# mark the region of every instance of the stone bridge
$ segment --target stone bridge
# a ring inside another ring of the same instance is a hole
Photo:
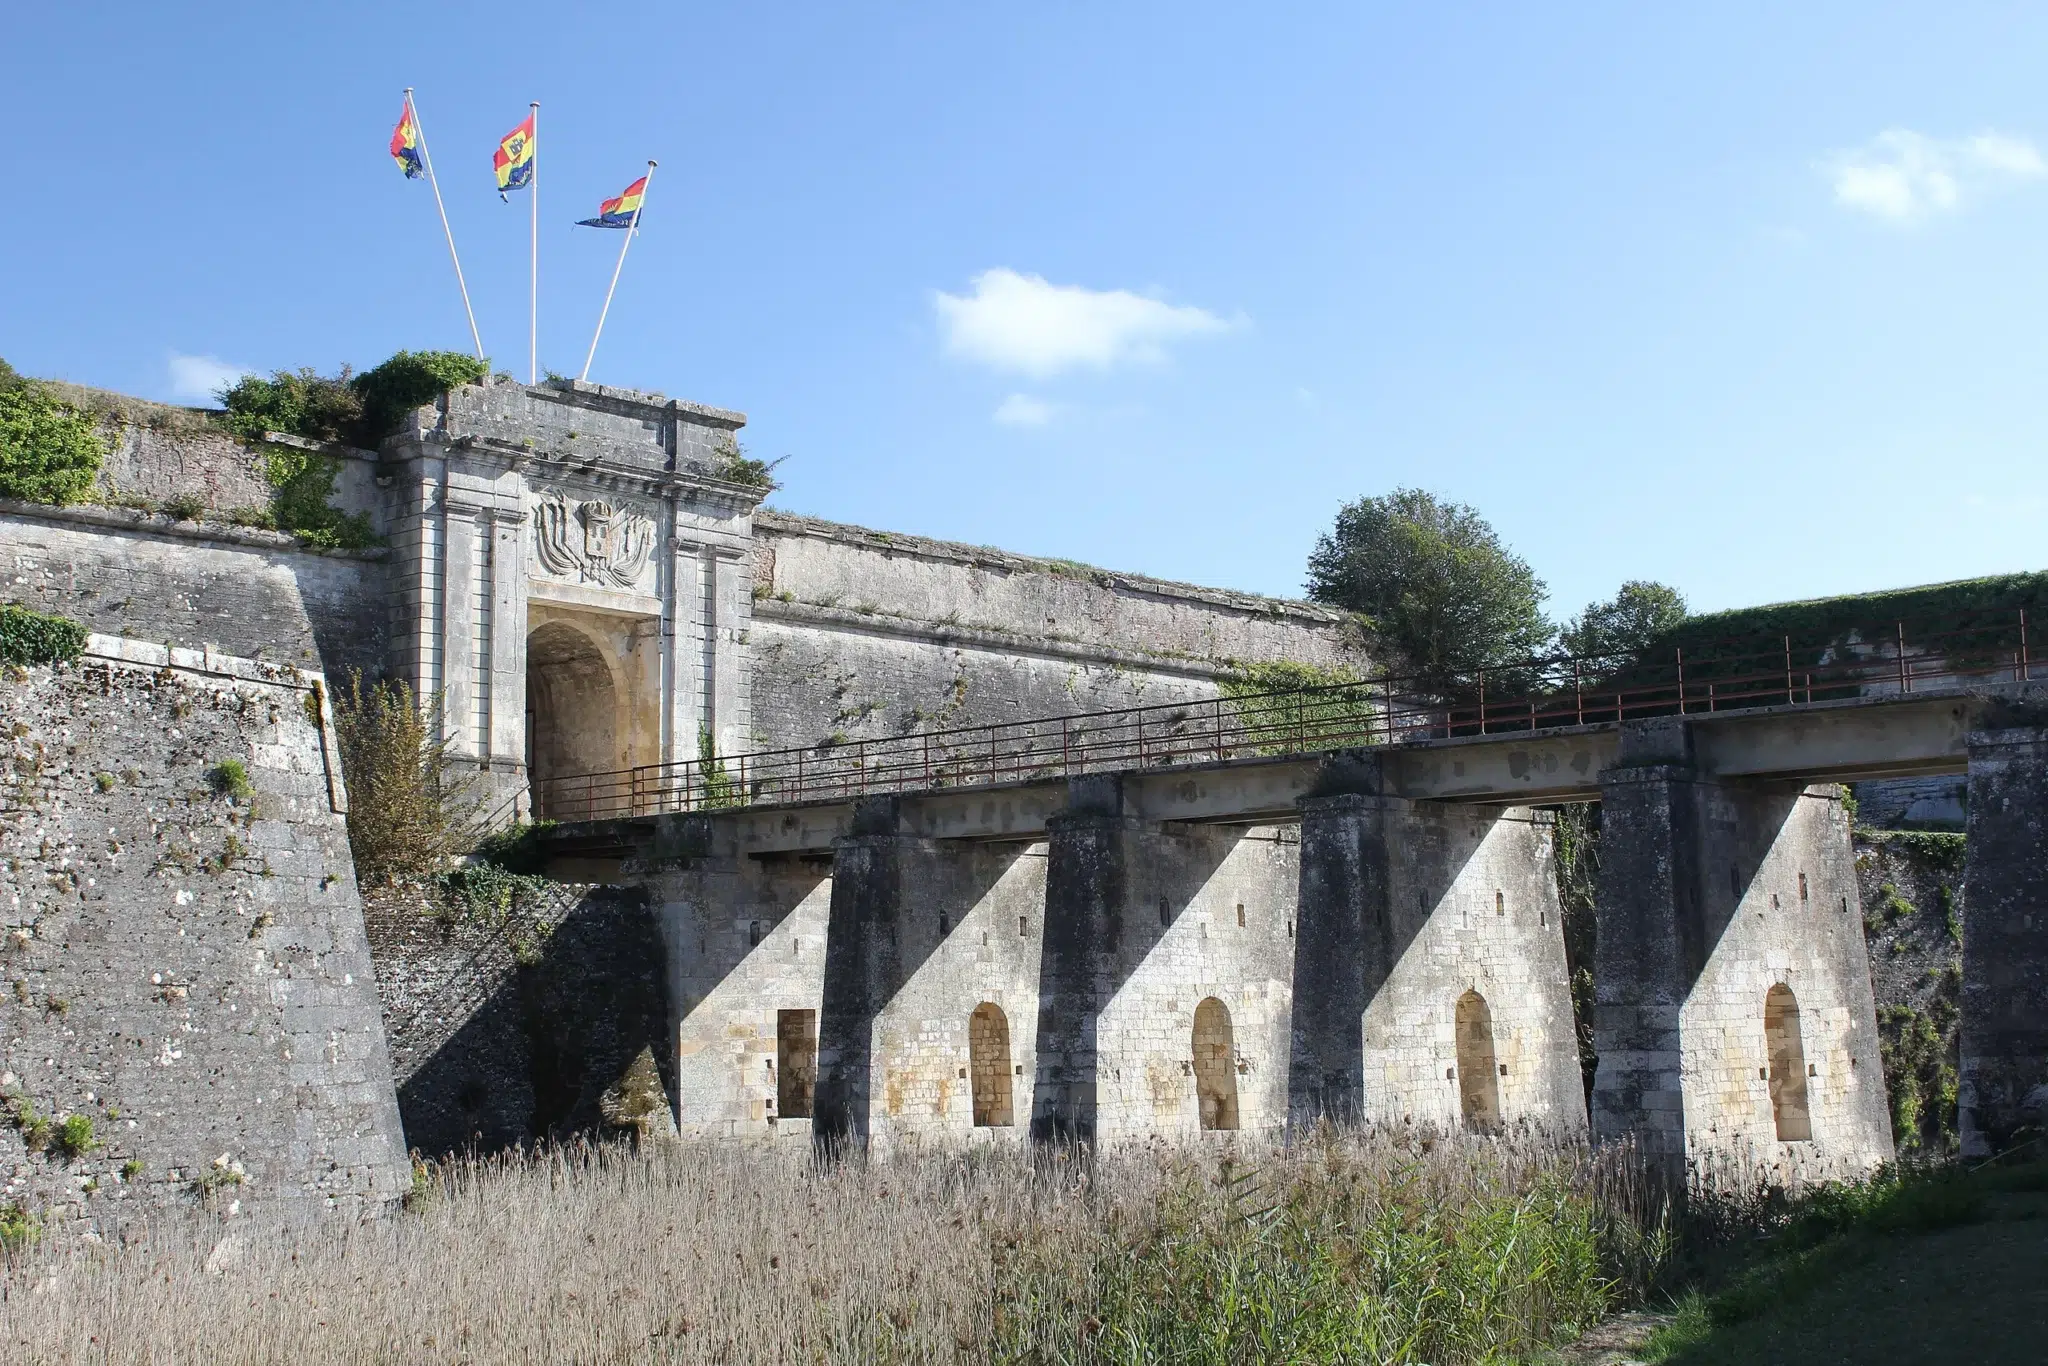
[[[1878,776],[1969,775],[1961,1123],[1968,1152],[1986,1152],[2021,1128],[2048,1075],[2043,815],[2048,806],[2048,688],[2034,681],[2022,647],[2016,660],[1964,670],[1936,658],[1846,661],[1841,675],[1754,687],[1654,681],[1603,702],[1561,693],[1458,713],[1319,697],[1217,704],[1214,718],[1077,717],[939,739],[935,780],[930,736],[865,756],[815,755],[800,785],[789,757],[756,756],[747,772],[600,774],[580,781],[619,814],[557,827],[558,857],[615,859],[656,894],[666,940],[683,1130],[771,1138],[841,1132],[874,1146],[1023,1135],[1116,1139],[1295,1127],[1324,1117],[1490,1129],[1521,1124],[1621,1140],[1707,1175],[1768,1171],[1790,1180],[1856,1173],[1893,1154],[1849,825],[1836,784]],[[1595,1015],[1598,1070],[1589,1108],[1582,1087],[1546,803],[1603,802]]]

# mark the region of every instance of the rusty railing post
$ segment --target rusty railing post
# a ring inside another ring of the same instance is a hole
[[[1796,704],[1796,697],[1791,653],[1788,633],[1783,637],[1784,645],[1785,674],[1787,687],[1787,699],[1788,705]]]
[[[1583,684],[1581,662],[1575,657],[1573,661],[1574,669],[1575,724],[1583,726],[1585,722],[1584,717]]]
[[[1895,647],[1897,659],[1899,681],[1902,693],[1911,691],[1910,678],[1907,667],[1903,634],[1903,621],[1895,621]]]
[[[1683,716],[1686,712],[1686,693],[1683,654],[1682,647],[1677,647],[1675,652],[1677,671],[1679,713]]]

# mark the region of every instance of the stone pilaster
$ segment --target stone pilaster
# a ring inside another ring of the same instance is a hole
[[[2048,727],[2034,726],[1975,731],[1969,735],[1966,913],[1964,919],[1959,1092],[1959,1124],[1965,1157],[1985,1157],[2048,1124]]]
[[[1092,1142],[1098,1123],[1101,1012],[1115,986],[1114,967],[1122,952],[1129,886],[1125,857],[1127,837],[1140,824],[1123,815],[1119,780],[1107,777],[1071,779],[1067,812],[1048,821],[1048,859],[1032,1126],[1034,1139]]]
[[[816,1130],[820,1143],[865,1146],[873,1126],[874,1029],[876,1019],[904,981],[903,930],[905,852],[919,841],[896,832],[896,802],[886,798],[863,799],[855,814],[852,834],[835,842],[818,1043]]]
[[[1374,994],[1393,966],[1383,798],[1355,791],[1307,798],[1302,803],[1301,848],[1289,1090],[1289,1122],[1299,1128],[1324,1118],[1347,1124],[1361,1117],[1365,1085],[1363,1019]]]

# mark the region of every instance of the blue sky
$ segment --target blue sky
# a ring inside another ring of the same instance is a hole
[[[1219,5],[552,6],[351,4],[347,6],[38,5],[8,19],[0,108],[15,131],[0,224],[0,352],[22,370],[160,398],[195,398],[219,367],[368,366],[398,348],[467,348],[467,330],[427,186],[403,181],[383,152],[405,86],[414,85],[489,350],[499,367],[525,372],[527,207],[493,194],[490,151],[536,98],[541,108],[541,364],[579,369],[619,238],[569,225],[661,160],[592,377],[747,411],[752,452],[785,461],[777,504],[804,513],[1256,591],[1297,594],[1307,549],[1344,500],[1415,484],[1476,505],[1548,582],[1560,615],[1636,576],[1675,583],[1702,609],[2045,565],[2042,376],[2048,372],[2048,10],[2012,5],[1511,6]]]

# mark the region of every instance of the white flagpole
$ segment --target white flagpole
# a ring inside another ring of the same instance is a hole
[[[530,349],[529,384],[537,383],[537,290],[538,268],[538,185],[537,118],[539,102],[532,102],[530,106],[532,120],[534,124],[532,171],[529,186],[531,201],[530,268]]]
[[[466,284],[452,235],[443,200],[433,168],[421,121],[414,101],[412,87],[405,90],[405,103],[419,138],[422,160],[433,191],[456,273],[477,356],[481,362],[485,357]]]
[[[640,202],[636,207],[625,236],[592,342],[580,380],[586,381],[608,313],[631,241],[637,233],[637,222],[644,208],[645,197],[651,186],[651,180],[657,165],[651,158],[647,163],[648,171],[643,181]]]

